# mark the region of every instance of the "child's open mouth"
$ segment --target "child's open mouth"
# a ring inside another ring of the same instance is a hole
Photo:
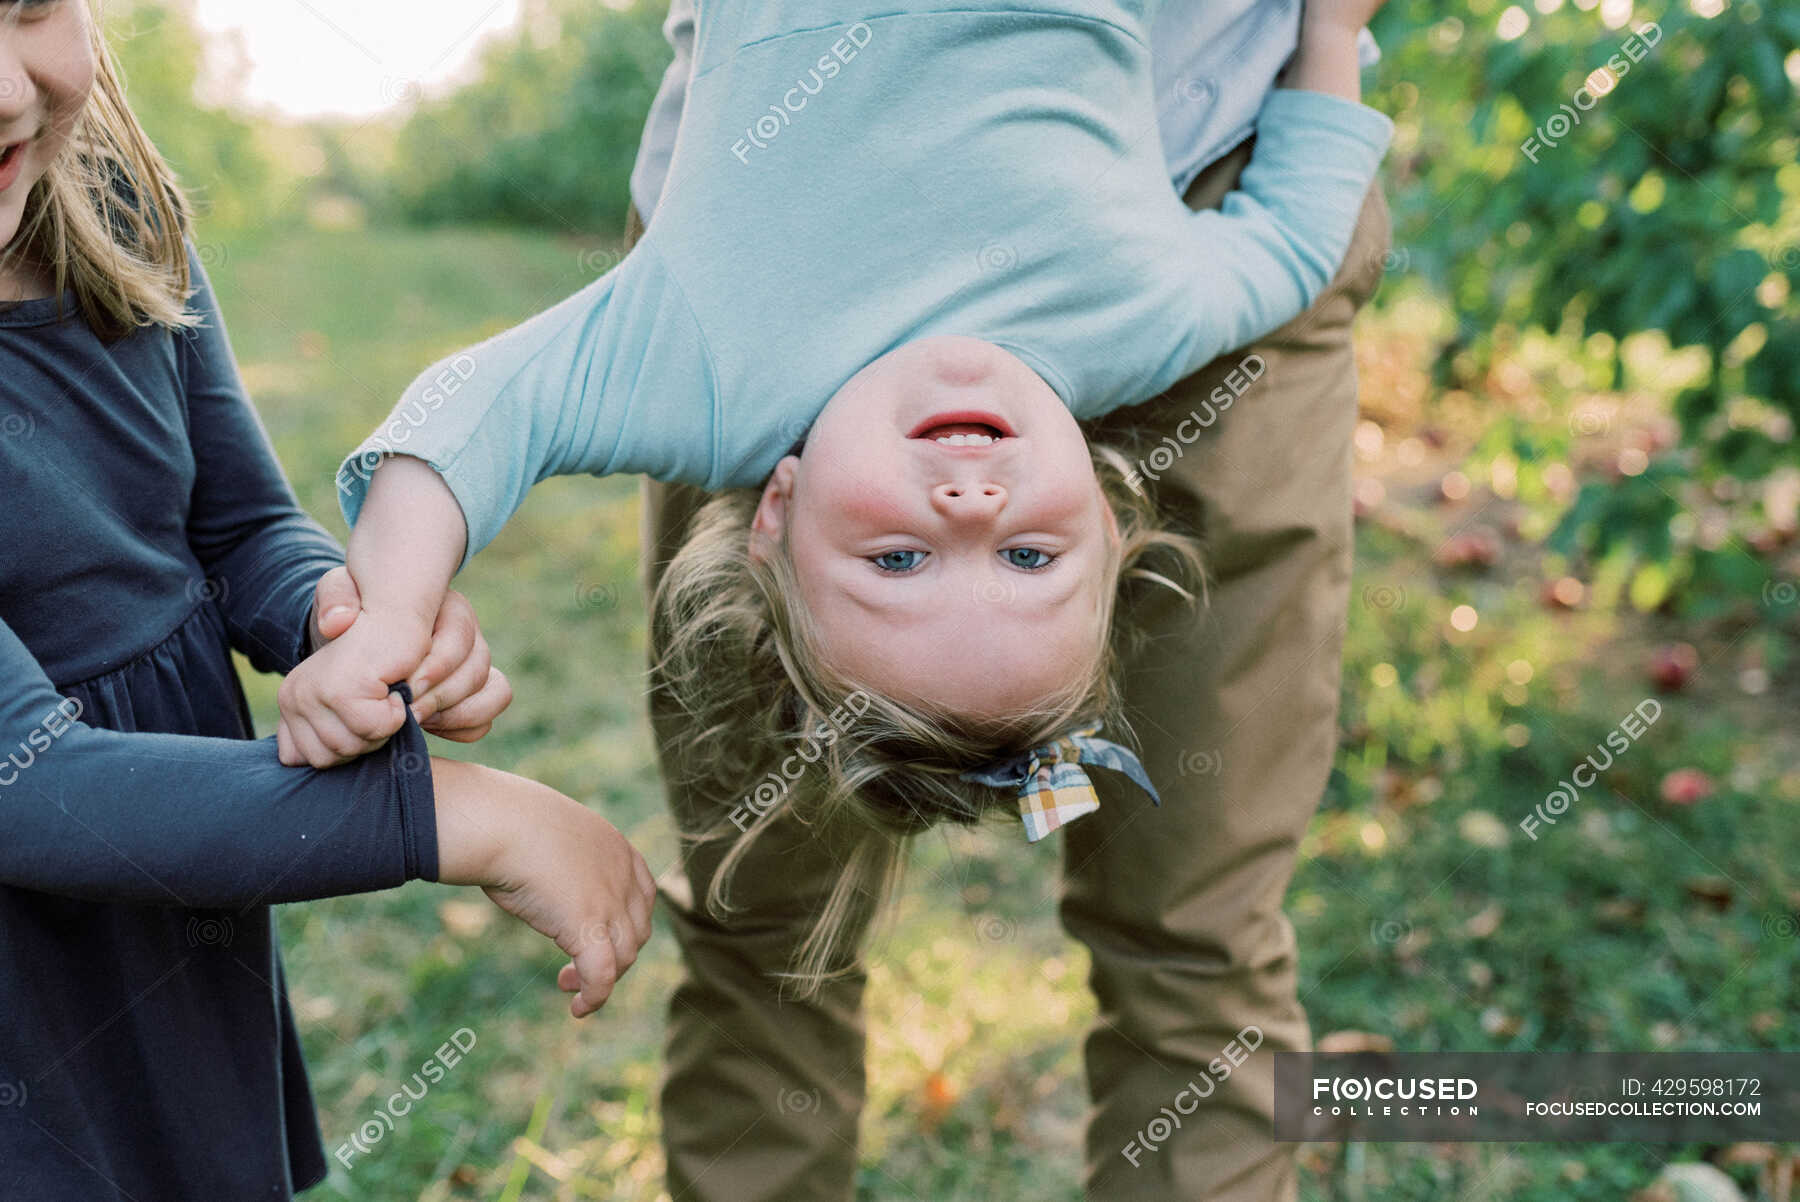
[[[0,147],[0,190],[10,186],[16,179],[22,166],[23,153],[27,145],[27,142],[19,142]]]
[[[925,420],[909,434],[908,438],[929,440],[944,446],[989,446],[1003,439],[1015,436],[1013,430],[1004,420],[993,414],[972,412],[957,412],[935,415]]]

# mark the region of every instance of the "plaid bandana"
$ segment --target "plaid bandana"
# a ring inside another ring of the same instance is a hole
[[[1054,830],[1099,808],[1097,792],[1083,765],[1104,768],[1124,774],[1146,792],[1154,804],[1160,805],[1159,797],[1136,754],[1124,746],[1097,737],[1099,725],[1074,731],[1054,742],[978,770],[962,773],[961,779],[998,788],[1019,790],[1021,814],[1028,842],[1036,842]]]

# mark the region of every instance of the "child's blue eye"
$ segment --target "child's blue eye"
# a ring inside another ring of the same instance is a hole
[[[895,550],[873,557],[872,561],[883,571],[898,573],[908,572],[917,567],[924,560],[924,553],[916,550]]]
[[[1025,547],[1004,549],[1000,554],[1011,566],[1024,570],[1040,570],[1054,562],[1055,557],[1037,548]]]

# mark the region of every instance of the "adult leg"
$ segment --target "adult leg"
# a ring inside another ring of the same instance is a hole
[[[856,1165],[856,1135],[865,1091],[861,972],[834,979],[811,1001],[783,997],[781,980],[840,873],[843,851],[796,821],[775,823],[737,870],[730,899],[736,911],[724,921],[706,912],[706,890],[727,846],[717,841],[693,846],[659,881],[661,897],[682,950],[685,974],[670,1003],[661,1112],[668,1190],[674,1202],[841,1202],[850,1197]],[[651,717],[672,813],[683,834],[696,835],[712,828],[740,797],[710,797],[683,784],[679,748],[681,718],[653,695]],[[646,483],[643,546],[646,579],[652,589],[685,537],[686,528],[707,495],[698,489]],[[633,212],[630,240],[643,231]]]
[[[1385,202],[1372,190],[1339,276],[1309,312],[1257,345],[1220,359],[1156,401],[1111,416],[1089,433],[1141,455],[1158,501],[1178,524],[1204,537],[1211,579],[1205,607],[1146,592],[1122,615],[1150,633],[1145,650],[1126,666],[1125,699],[1147,768],[1164,796],[1161,808],[1112,789],[1098,814],[1066,828],[1064,924],[1091,949],[1099,1020],[1086,1045],[1086,1062],[1095,1108],[1087,1141],[1090,1198],[1262,1202],[1297,1196],[1293,1148],[1272,1142],[1273,1053],[1310,1048],[1309,1026],[1297,995],[1295,935],[1280,906],[1295,865],[1297,845],[1320,797],[1332,761],[1352,550],[1350,444],[1357,412],[1351,321],[1378,281],[1389,232]],[[1189,205],[1216,205],[1248,156],[1244,147],[1196,181]],[[1242,1030],[1254,1026],[1260,1047],[1219,1083],[1206,1069]],[[1166,1107],[1182,1121],[1166,1138],[1147,1127]],[[1254,374],[1255,382],[1224,409],[1233,387]]]

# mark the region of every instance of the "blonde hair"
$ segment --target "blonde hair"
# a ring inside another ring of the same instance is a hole
[[[112,342],[143,326],[188,327],[196,320],[185,308],[191,285],[185,238],[188,232],[187,205],[174,175],[129,108],[117,64],[106,45],[97,13],[90,8],[90,40],[96,63],[95,83],[67,144],[28,194],[17,236],[0,251],[0,263],[26,262],[51,273],[57,297],[72,289],[81,315],[100,338]]]
[[[751,555],[749,533],[759,494],[755,489],[719,494],[702,505],[657,586],[652,603],[653,682],[677,716],[684,785],[721,804],[721,817],[701,839],[736,838],[711,879],[705,905],[716,915],[728,914],[731,877],[761,835],[786,814],[847,842],[851,849],[842,874],[791,967],[803,994],[855,963],[851,928],[857,917],[891,891],[899,876],[905,839],[944,821],[971,823],[1017,797],[960,779],[960,774],[1051,741],[1086,720],[1100,720],[1114,739],[1127,740],[1116,675],[1137,631],[1113,620],[1119,595],[1140,581],[1193,601],[1205,578],[1196,540],[1164,529],[1155,505],[1135,487],[1128,460],[1110,447],[1089,445],[1095,471],[1118,524],[1114,587],[1105,593],[1103,646],[1087,672],[1062,692],[1026,712],[980,722],[878,694],[834,672],[822,658],[788,555]],[[792,790],[772,766],[797,756],[809,766],[804,789]],[[734,810],[729,803],[757,782]]]

